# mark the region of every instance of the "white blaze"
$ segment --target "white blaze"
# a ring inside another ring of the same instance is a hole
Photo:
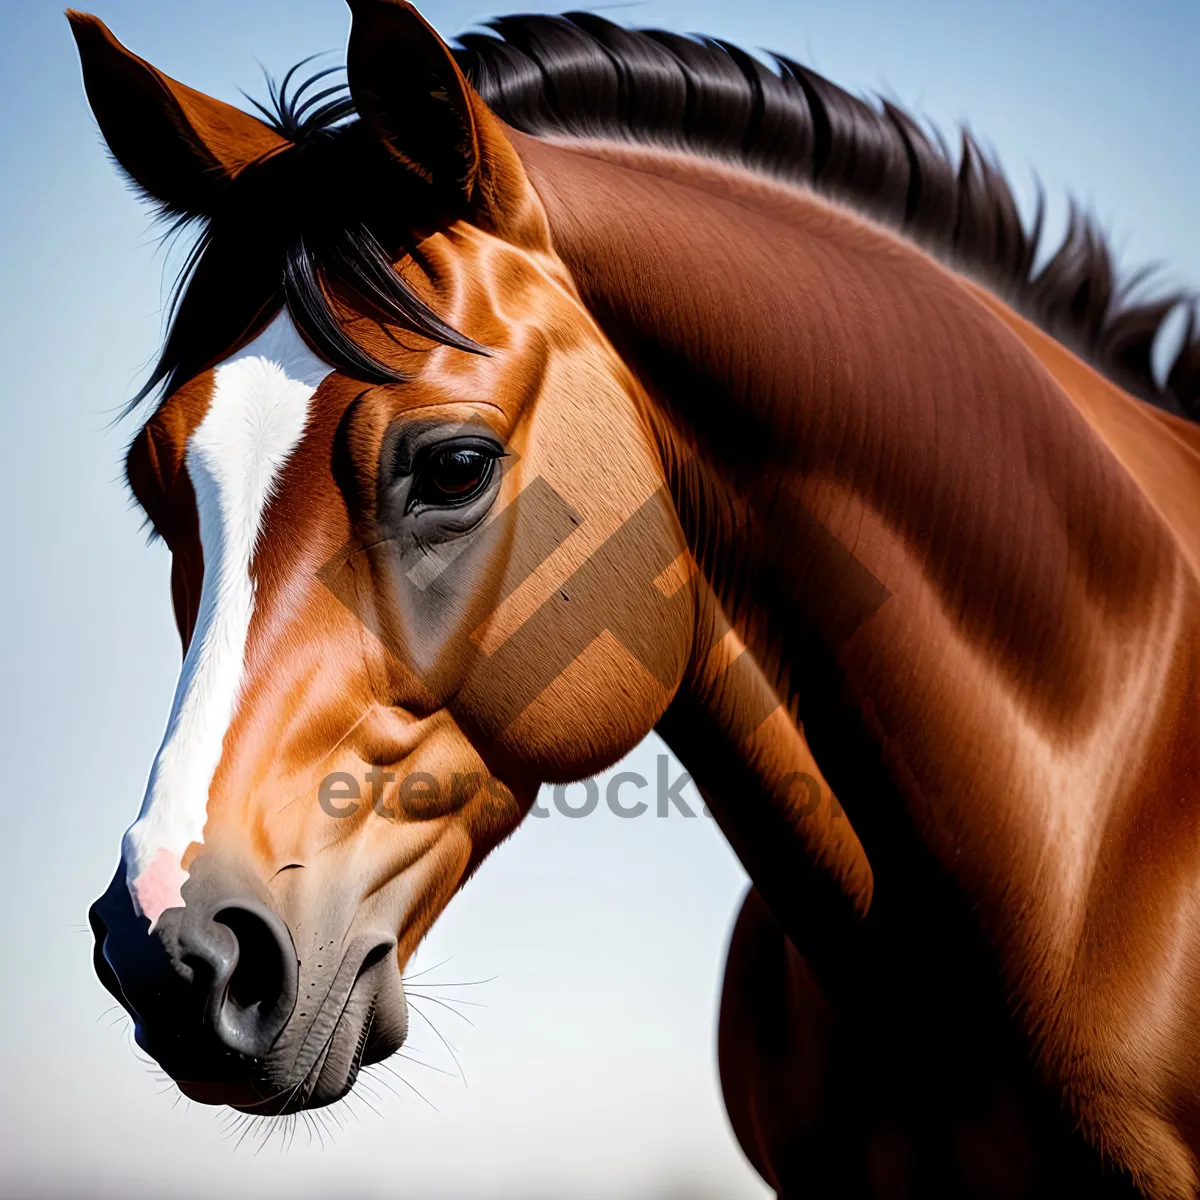
[[[216,368],[211,406],[189,439],[185,460],[197,503],[204,567],[198,618],[181,671],[164,737],[154,762],[139,817],[125,834],[121,854],[134,907],[154,924],[165,909],[183,904],[180,889],[187,876],[180,863],[189,844],[202,841],[209,790],[239,697],[246,643],[255,597],[250,567],[264,511],[282,467],[302,438],[312,394],[332,369],[306,346],[285,310],[252,342]]]

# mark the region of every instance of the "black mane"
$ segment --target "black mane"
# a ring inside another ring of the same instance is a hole
[[[1042,229],[1042,204],[1027,228],[1002,170],[964,130],[957,160],[939,136],[928,136],[912,116],[887,100],[868,104],[791,59],[776,55],[774,70],[730,43],[651,30],[628,30],[589,13],[560,16],[515,15],[491,21],[492,33],[464,34],[454,54],[466,75],[499,118],[528,134],[634,141],[732,161],[760,173],[818,190],[894,227],[955,267],[974,276],[1129,391],[1171,410],[1200,419],[1200,345],[1194,300],[1177,293],[1139,304],[1130,295],[1148,273],[1136,273],[1120,286],[1109,244],[1093,220],[1072,204],[1065,237],[1042,268],[1034,270]],[[300,63],[270,93],[269,105],[250,102],[297,148],[243,173],[229,188],[225,210],[206,218],[178,283],[167,344],[134,404],[161,387],[167,394],[253,330],[282,305],[331,363],[356,377],[379,383],[403,378],[362,350],[341,328],[329,292],[352,293],[361,311],[401,330],[475,353],[486,351],[444,323],[390,266],[407,233],[394,227],[403,177],[362,131],[344,83],[326,83],[334,68],[315,72],[289,92]],[[1182,343],[1163,384],[1154,377],[1150,353],[1167,317],[1182,304],[1189,309]],[[352,164],[362,182],[350,200],[332,183],[340,164]],[[248,279],[240,297],[227,296],[228,270],[239,266]],[[298,212],[279,203],[284,188],[305,198]],[[192,222],[170,213],[176,226]]]
[[[1042,198],[1032,224],[1024,225],[1003,171],[964,129],[957,163],[941,137],[931,140],[912,116],[887,100],[868,104],[808,68],[777,54],[773,70],[730,43],[651,30],[628,30],[593,14],[573,13],[563,16],[517,15],[491,21],[494,33],[461,36],[458,62],[494,113],[526,134],[605,138],[655,144],[736,162],[760,173],[814,188],[900,230],[951,265],[977,278],[1124,388],[1169,409],[1200,419],[1200,347],[1194,299],[1177,294],[1138,304],[1130,295],[1149,272],[1137,272],[1121,285],[1108,242],[1092,218],[1072,204],[1064,239],[1043,267],[1033,270],[1042,231]],[[1157,382],[1151,364],[1152,347],[1167,317],[1180,305],[1188,305],[1187,330],[1164,383]]]

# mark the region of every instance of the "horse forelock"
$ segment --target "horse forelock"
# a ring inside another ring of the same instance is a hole
[[[191,239],[172,288],[167,333],[155,365],[127,408],[130,413],[151,396],[167,396],[262,332],[277,312],[284,309],[306,340],[339,370],[370,383],[404,382],[407,376],[393,364],[375,356],[345,330],[348,317],[366,318],[390,331],[482,355],[487,350],[445,321],[395,265],[406,259],[427,230],[445,228],[457,214],[432,213],[411,180],[354,122],[309,132],[305,139],[248,168],[222,190],[212,212],[201,215],[160,213],[168,222],[166,239]]]

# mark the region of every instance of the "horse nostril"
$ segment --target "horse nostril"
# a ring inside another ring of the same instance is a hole
[[[298,965],[290,934],[281,920],[259,903],[248,900],[222,906],[204,926],[190,930],[183,962],[192,969],[195,989],[206,994],[206,1018],[217,1037],[229,1050],[254,1058],[265,1055],[283,1029],[294,1005],[297,989]]]
[[[226,988],[227,1001],[244,1010],[257,1009],[260,1014],[269,1014],[279,1002],[285,981],[282,949],[274,933],[259,916],[242,908],[228,908],[217,913],[213,921],[230,928],[238,944],[237,961]]]

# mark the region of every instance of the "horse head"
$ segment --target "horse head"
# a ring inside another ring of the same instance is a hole
[[[175,220],[201,225],[188,282],[153,380],[163,398],[130,447],[126,474],[135,497],[172,553],[171,592],[185,657],[164,736],[111,884],[92,909],[97,974],[135,1019],[137,1039],[192,1098],[267,1114],[329,1104],[350,1090],[360,1066],[391,1055],[407,1036],[402,969],[433,921],[490,850],[518,826],[542,782],[581,779],[621,758],[656,724],[687,663],[694,616],[683,536],[669,499],[644,393],[587,311],[551,242],[546,215],[505,130],[468,84],[447,47],[409,4],[355,0],[347,63],[350,100],[300,90],[264,120],[181,85],[125,49],[95,17],[71,13],[89,99],[109,149],[134,184]]]

